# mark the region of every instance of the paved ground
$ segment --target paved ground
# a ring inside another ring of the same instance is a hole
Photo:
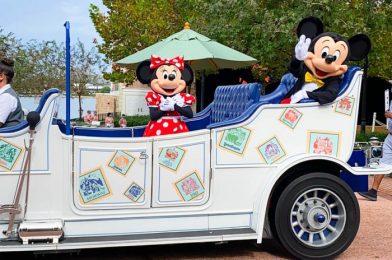
[[[355,240],[352,244],[338,259],[392,259],[392,252],[391,248],[392,242],[392,177],[385,177],[381,185],[378,200],[375,202],[369,201],[357,195],[361,210],[361,219],[360,228]],[[369,177],[369,186],[372,182],[372,177]]]
[[[207,260],[214,259],[243,259],[247,260],[254,259],[291,259],[290,255],[283,249],[273,241],[264,241],[262,248],[256,248],[253,243],[248,241],[234,242],[219,245],[211,244],[176,245],[164,246],[133,247],[129,248],[88,250],[84,250],[78,253],[72,253],[49,255],[33,255],[30,253],[24,253],[0,254],[0,259],[54,259],[58,260],[67,259],[81,259],[85,260],[106,259],[124,260],[133,259],[175,260],[184,259],[194,260],[199,259]],[[392,259],[392,177],[385,177],[381,185],[378,201],[374,202],[369,201],[359,196],[358,199],[361,210],[361,219],[360,228],[355,240],[349,248],[341,255],[336,259]],[[372,182],[371,176],[368,183]]]

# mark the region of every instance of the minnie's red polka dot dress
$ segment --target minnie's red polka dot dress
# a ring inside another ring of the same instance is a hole
[[[144,132],[144,137],[153,136],[157,136],[178,133],[187,132],[188,130],[185,122],[181,120],[181,115],[176,111],[167,111],[164,116],[159,119],[155,121],[150,121],[146,128]],[[145,98],[149,107],[157,107],[159,110],[160,101],[164,99],[163,95],[150,91],[146,94]],[[189,94],[183,93],[179,93],[184,100],[184,106],[191,106],[195,101],[195,97]]]

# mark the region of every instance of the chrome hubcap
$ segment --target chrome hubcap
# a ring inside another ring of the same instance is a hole
[[[338,238],[341,234],[343,232],[346,221],[346,211],[343,203],[339,197],[335,193],[330,190],[321,188],[317,188],[306,191],[297,198],[291,210],[291,214],[290,219],[292,230],[298,239],[305,245],[313,247],[322,247],[330,244]]]

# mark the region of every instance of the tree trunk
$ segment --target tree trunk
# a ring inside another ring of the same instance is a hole
[[[78,93],[79,105],[79,119],[81,120],[84,118],[82,117],[83,113],[81,98],[81,93]]]

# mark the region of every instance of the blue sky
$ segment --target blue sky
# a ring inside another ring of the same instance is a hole
[[[89,16],[89,6],[91,2],[96,5],[102,10],[106,10],[103,5],[101,0],[0,0],[1,11],[0,20],[0,27],[4,30],[3,33],[7,33],[12,32],[16,38],[20,39],[24,42],[34,39],[39,41],[48,40],[54,40],[58,42],[65,42],[65,29],[63,25],[66,20],[70,21],[71,27],[71,44],[75,42],[79,38],[88,49],[94,46],[93,41],[94,38],[100,39]]]

